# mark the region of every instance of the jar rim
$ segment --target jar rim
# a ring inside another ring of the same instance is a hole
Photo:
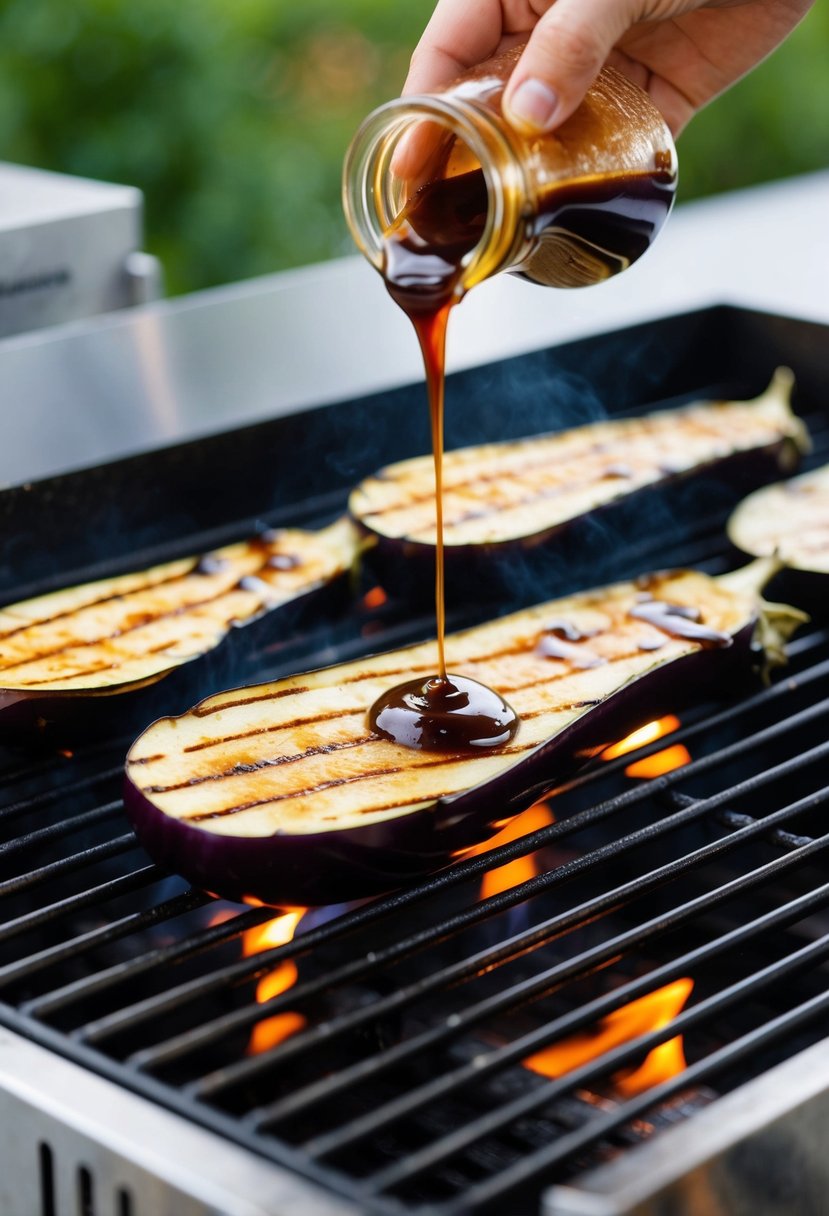
[[[343,205],[348,225],[360,250],[381,274],[384,267],[384,236],[395,216],[390,213],[391,160],[405,132],[425,120],[439,123],[460,139],[480,162],[487,190],[487,213],[481,238],[462,258],[459,285],[461,294],[511,263],[517,245],[522,244],[521,201],[527,195],[524,171],[505,125],[492,111],[477,102],[435,94],[421,94],[392,99],[370,113],[358,128],[346,154],[343,173]]]

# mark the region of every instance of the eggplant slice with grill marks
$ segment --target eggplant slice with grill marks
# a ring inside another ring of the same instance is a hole
[[[829,464],[787,481],[763,488],[748,496],[731,515],[727,527],[730,541],[742,552],[755,557],[776,555],[783,567],[775,586],[796,603],[801,604],[814,616],[826,617],[829,612]]]
[[[286,679],[213,695],[185,714],[156,721],[133,744],[126,763],[125,805],[140,839],[156,862],[231,900],[251,896],[270,904],[320,904],[361,897],[393,888],[449,864],[457,853],[491,836],[496,823],[524,809],[606,745],[712,686],[727,695],[750,668],[755,647],[764,646],[766,662],[777,660],[782,642],[804,615],[762,602],[757,589],[770,574],[768,562],[716,579],[697,572],[663,573],[537,606],[447,638],[448,671],[494,687],[520,715],[518,732],[507,746],[480,753],[419,751],[388,741],[370,729],[366,715],[377,697],[396,683],[435,671],[434,644],[426,643]]]
[[[294,529],[275,530],[198,557],[188,557],[144,570],[63,590],[0,608],[0,732],[8,737],[75,738],[121,726],[134,729],[171,704],[185,706],[208,687],[237,676],[246,652],[291,623],[326,591],[346,582],[356,554],[356,536],[350,521],[342,519],[316,532]],[[163,679],[165,700],[154,703],[147,693]]]
[[[792,372],[780,367],[766,392],[752,401],[708,401],[628,419],[602,421],[566,431],[446,452],[443,465],[443,502],[446,581],[455,600],[479,595],[481,585],[523,601],[524,588],[532,588],[532,595],[562,593],[602,578],[627,576],[631,541],[651,535],[656,526],[671,529],[671,521],[712,502],[726,509],[748,491],[793,470],[810,443],[804,423],[791,411]],[[391,465],[364,480],[350,495],[349,510],[367,540],[365,559],[387,588],[410,595],[428,593],[436,540],[433,461],[426,455]]]

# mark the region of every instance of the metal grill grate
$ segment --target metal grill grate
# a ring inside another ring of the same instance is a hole
[[[675,732],[614,761],[599,761],[552,796],[550,824],[386,899],[305,916],[295,940],[244,957],[244,935],[273,918],[275,911],[217,902],[150,863],[123,824],[118,796],[124,740],[37,761],[8,757],[2,774],[7,801],[0,811],[0,1022],[376,1213],[505,1211],[534,1212],[545,1184],[567,1181],[689,1115],[820,1038],[829,1006],[829,883],[825,879],[829,680],[829,629],[813,625],[790,646],[790,666],[773,685],[690,712]],[[263,659],[262,676],[400,644],[432,627],[391,604],[356,616],[339,634],[308,632]],[[730,566],[717,515],[697,521],[691,536],[667,555],[657,537],[630,555],[633,566],[696,564],[715,574]],[[593,1057],[588,1044],[629,1005],[684,978],[694,983],[685,1008],[668,1021],[613,1038]],[[681,1033],[687,1066],[639,1092],[625,1091],[624,1076]],[[649,781],[626,775],[629,764],[679,743],[691,761]],[[480,880],[502,866],[534,856],[535,872],[483,898]],[[291,1033],[264,1051],[251,1054],[248,1039],[256,1024],[290,1015]],[[256,984],[290,963],[296,982],[262,1002]],[[548,1075],[525,1064],[562,1045],[573,1052],[569,1068],[555,1062]],[[813,418],[814,464],[829,459],[829,433],[822,418]]]

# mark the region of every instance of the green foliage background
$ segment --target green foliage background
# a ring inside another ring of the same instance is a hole
[[[331,257],[351,250],[339,202],[340,166],[349,138],[365,112],[400,90],[410,52],[434,5],[431,0],[151,0],[4,0],[0,4],[0,159],[139,186],[146,195],[146,247],[163,259],[170,292],[181,292]],[[829,166],[829,4],[819,1],[804,23],[771,59],[698,117],[679,141],[682,199]]]

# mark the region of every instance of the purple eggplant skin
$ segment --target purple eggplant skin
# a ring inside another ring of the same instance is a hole
[[[649,721],[687,705],[714,691],[718,696],[735,694],[751,675],[756,617],[738,628],[728,649],[699,649],[648,671],[624,686],[532,752],[510,770],[482,784],[440,800],[425,809],[358,828],[308,834],[279,833],[270,837],[218,836],[163,813],[126,776],[124,788],[124,807],[141,844],[158,864],[187,878],[195,886],[241,902],[248,896],[274,906],[315,906],[363,898],[405,886],[451,864],[458,853],[492,837],[499,822],[527,808],[610,744]]]
[[[680,542],[688,530],[685,520],[695,520],[702,503],[709,512],[714,504],[725,519],[729,510],[747,493],[791,472],[798,457],[790,437],[764,447],[735,453],[685,472],[665,476],[659,481],[532,536],[502,542],[447,545],[444,550],[445,595],[452,606],[480,601],[481,588],[486,588],[487,600],[514,607],[638,573],[636,541],[648,544],[653,554],[654,524],[663,532],[664,548]],[[424,605],[434,601],[435,547],[428,543],[382,536],[354,517],[354,524],[365,541],[360,560],[367,577],[375,579],[391,594]]]
[[[84,690],[47,693],[0,688],[0,739],[27,750],[39,751],[132,735],[163,714],[184,712],[194,701],[210,692],[244,680],[262,667],[262,650],[297,630],[341,617],[352,600],[351,570],[345,570],[330,581],[232,628],[217,646],[164,673],[160,678],[107,690]]]

